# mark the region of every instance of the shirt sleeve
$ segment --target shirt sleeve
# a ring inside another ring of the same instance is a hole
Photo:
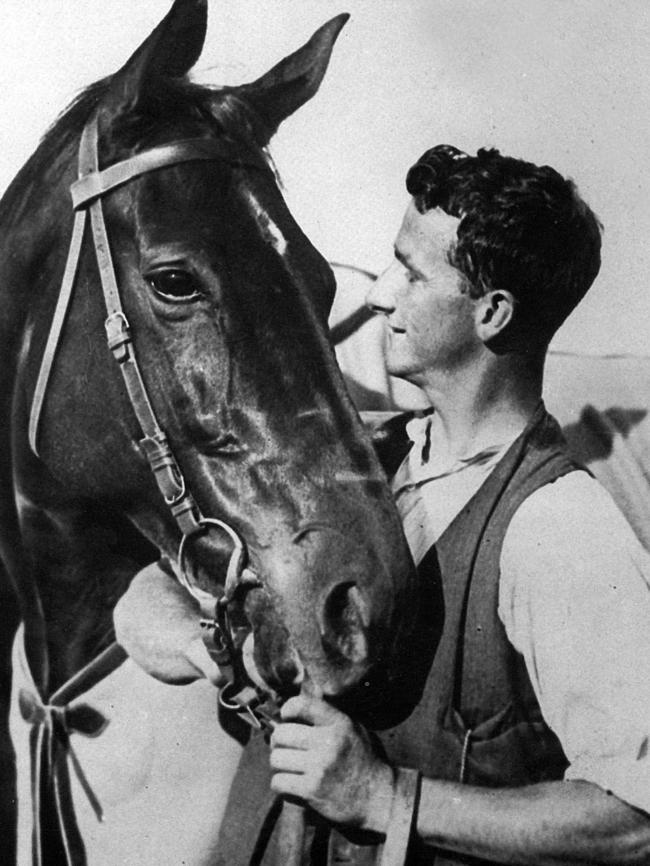
[[[599,483],[583,471],[575,471],[536,491],[520,507],[510,523],[502,549],[498,612],[510,642],[524,657],[543,716],[560,741],[570,764],[564,778],[588,780],[650,814],[650,558],[610,496]]]

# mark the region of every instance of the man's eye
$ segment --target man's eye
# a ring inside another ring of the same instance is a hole
[[[414,283],[420,281],[420,275],[415,271],[405,262],[400,261],[399,259],[398,263],[401,270],[404,278],[410,283]]]
[[[163,300],[173,302],[184,302],[198,300],[201,296],[200,287],[195,277],[186,271],[175,269],[169,269],[151,274],[146,278],[154,290]]]

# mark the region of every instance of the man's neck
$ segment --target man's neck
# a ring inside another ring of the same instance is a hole
[[[536,362],[516,361],[511,357],[492,357],[485,364],[442,374],[433,372],[425,382],[419,383],[438,415],[437,436],[437,449],[451,458],[460,457],[480,449],[512,440],[522,431],[532,416],[541,399],[542,389],[543,358]]]

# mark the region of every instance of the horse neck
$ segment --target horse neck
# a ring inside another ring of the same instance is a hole
[[[16,383],[18,365],[28,349],[26,325],[33,314],[34,303],[41,294],[59,291],[54,275],[61,272],[73,218],[68,186],[73,175],[73,146],[69,145],[66,151],[57,156],[43,174],[33,175],[29,167],[40,161],[38,150],[16,177],[0,202],[0,302],[3,312],[0,322],[0,390],[4,402],[13,400],[12,383]]]

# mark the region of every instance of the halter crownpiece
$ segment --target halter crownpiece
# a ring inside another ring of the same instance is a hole
[[[239,711],[250,724],[260,728],[268,722],[269,712],[250,709],[268,702],[268,694],[262,694],[247,683],[241,660],[236,658],[227,609],[238,585],[260,586],[253,572],[244,568],[246,557],[245,545],[236,531],[222,520],[203,517],[190,492],[164,432],[158,423],[136,358],[130,326],[123,308],[103,213],[102,196],[146,173],[193,161],[222,161],[236,168],[269,169],[263,157],[250,150],[241,155],[241,146],[224,139],[187,139],[155,147],[100,170],[98,160],[98,120],[94,115],[86,125],[80,139],[78,163],[78,178],[70,187],[75,214],[71,240],[58,299],[34,391],[29,419],[28,436],[31,449],[37,457],[38,431],[48,385],[77,274],[88,213],[107,314],[105,328],[108,346],[120,369],[130,402],[142,433],[139,445],[152,471],[158,487],[182,534],[178,555],[179,581],[200,603],[206,648],[221,668],[233,694],[231,701],[222,700],[223,706]],[[219,600],[196,585],[185,567],[185,552],[188,539],[211,529],[217,528],[226,533],[232,545],[223,596]]]

